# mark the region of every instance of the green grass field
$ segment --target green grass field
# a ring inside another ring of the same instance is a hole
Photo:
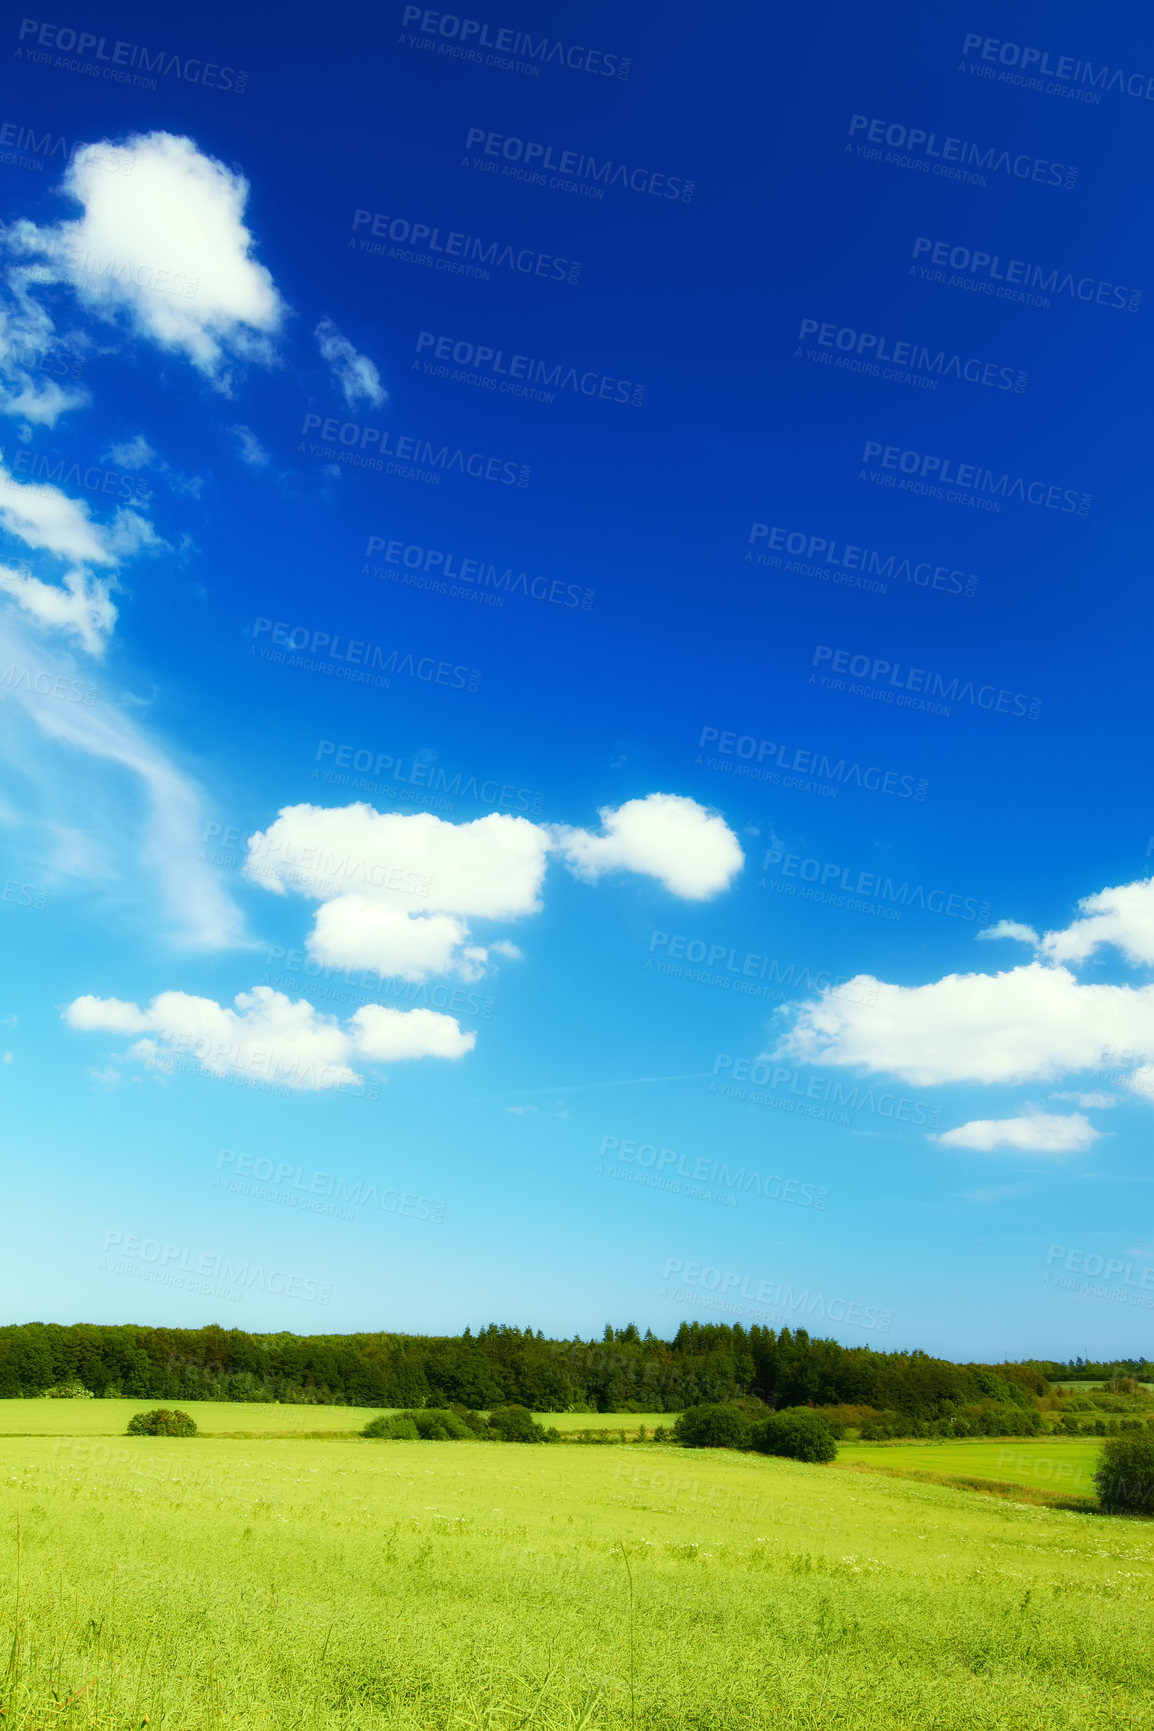
[[[307,1406],[266,1403],[124,1400],[0,1400],[0,1437],[41,1435],[122,1436],[132,1414],[156,1404],[184,1407],[193,1417],[204,1436],[234,1436],[240,1433],[295,1435],[338,1432],[356,1433],[382,1409],[341,1406]],[[659,1424],[672,1428],[676,1414],[631,1414],[568,1413],[535,1415],[542,1424],[572,1433],[586,1428],[616,1433],[624,1426],[628,1435],[635,1435],[640,1424],[651,1433]]]
[[[1092,1475],[1101,1447],[1101,1439],[1034,1439],[1006,1438],[924,1442],[845,1444],[839,1449],[838,1466],[860,1465],[875,1469],[899,1470],[1010,1483],[1063,1495],[1094,1497]]]
[[[1032,1506],[883,1474],[652,1444],[610,1448],[296,1440],[291,1437],[154,1439],[107,1436],[95,1426],[104,1402],[19,1402],[26,1413],[53,1413],[52,1435],[0,1439],[0,1702],[7,1731],[66,1724],[77,1731],[265,1731],[393,1731],[641,1728],[645,1731],[1079,1731],[1154,1727],[1154,1665],[1149,1634],[1154,1572],[1154,1524]],[[999,1442],[934,1446],[983,1468]],[[917,1448],[846,1450],[878,1461],[931,1454]],[[295,1420],[300,1409],[252,1407],[248,1415]]]

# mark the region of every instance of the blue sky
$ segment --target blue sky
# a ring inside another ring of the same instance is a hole
[[[1148,1159],[1154,1072],[1145,394],[1154,271],[1141,221],[1154,106],[1154,30],[1136,10],[1093,21],[1072,7],[852,9],[728,17],[514,4],[489,10],[355,9],[306,37],[209,5],[171,24],[143,6],[69,25],[14,19],[0,161],[3,219],[0,721],[8,736],[1,801],[7,1316],[295,1329],[456,1331],[494,1319],[589,1335],[609,1319],[671,1333],[683,1317],[764,1322],[964,1357],[1144,1353],[1154,1286]]]

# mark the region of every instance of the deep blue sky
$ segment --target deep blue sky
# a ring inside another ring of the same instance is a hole
[[[969,985],[945,1006],[902,994],[947,978],[1030,968],[1029,945],[975,935],[1000,920],[1062,933],[1085,897],[1147,879],[1150,835],[1148,389],[1154,273],[1146,210],[1154,126],[1154,26],[1139,8],[846,6],[727,12],[485,2],[457,14],[359,6],[270,24],[238,7],[121,7],[75,24],[128,66],[165,51],[153,91],[72,69],[49,33],[12,21],[2,190],[7,354],[4,699],[12,768],[2,796],[7,1317],[453,1332],[492,1319],[589,1334],[610,1319],[669,1333],[683,1316],[759,1320],[965,1357],[1143,1353],[1154,1283],[1147,1154],[1151,1106],[1133,1057],[1096,1063],[1099,1047],[1154,1051],[1151,917],[1138,887],[1092,946],[1044,946],[1005,1029],[1002,986]],[[554,857],[536,914],[489,920],[476,902],[443,902],[480,943],[520,950],[370,990],[302,966],[316,902],[242,874],[246,840],[291,806],[349,804],[467,824],[502,807],[530,821],[599,832],[599,811],[665,793],[720,814],[746,861],[722,886],[682,895],[650,864],[584,881]],[[351,1059],[356,1085],[252,1089],[253,1070],[139,1047],[127,1020],[66,1012],[81,997],[145,1005],[166,991],[229,1005],[261,984],[344,1020],[368,1002],[451,1012],[476,1044],[457,1058]],[[155,537],[86,564],[119,613],[95,642],[29,602],[22,580],[66,587],[76,551],[21,530],[17,486],[39,483],[79,500],[104,533],[131,487]],[[229,186],[276,309],[249,314],[200,205],[164,256],[144,199],[149,135],[166,135]],[[66,151],[107,141],[100,236],[138,268],[192,270],[195,292],[94,293],[51,265],[50,231],[83,213],[63,186]],[[501,607],[401,583],[405,547],[519,575]],[[564,46],[534,77],[437,52],[464,21]],[[527,144],[624,168],[599,200],[500,173]],[[435,482],[331,462],[324,422],[363,452],[460,452],[496,480],[444,468]],[[33,328],[83,385],[84,400],[29,414],[19,379]],[[521,259],[472,276],[404,258],[413,224]],[[343,679],[316,634],[395,655],[388,688]],[[530,366],[587,381],[544,402],[485,385]],[[20,668],[91,682],[94,700],[19,696]],[[315,1174],[392,1202],[294,1206]],[[174,1270],[247,1268],[225,1295],[176,1285]],[[342,746],[405,768],[333,782]],[[179,822],[149,813],[142,752],[179,807]],[[653,1149],[682,1190],[654,1189],[627,1143]],[[244,92],[203,87],[201,63],[247,72]],[[1024,47],[1067,72],[1016,85]],[[294,629],[312,665],[262,655]],[[363,368],[345,388],[320,326]],[[947,714],[898,705],[938,680]],[[874,591],[835,580],[873,557]]]

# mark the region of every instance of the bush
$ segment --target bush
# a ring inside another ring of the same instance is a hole
[[[413,1409],[404,1415],[412,1421],[421,1440],[469,1440],[474,1434],[467,1425],[452,1409]]]
[[[411,1416],[405,1413],[380,1414],[365,1425],[361,1434],[367,1438],[379,1440],[417,1440],[419,1434]]]
[[[66,1381],[43,1390],[41,1395],[45,1398],[90,1399],[95,1398],[91,1391],[77,1380],[66,1380]]]
[[[734,1403],[710,1403],[690,1407],[679,1417],[674,1427],[674,1439],[684,1446],[698,1448],[715,1447],[740,1449],[749,1447],[754,1421],[752,1415]]]
[[[812,1408],[784,1408],[753,1427],[751,1445],[760,1452],[812,1463],[828,1463],[837,1457],[837,1443],[825,1418]]]
[[[190,1415],[183,1411],[161,1408],[134,1414],[127,1425],[126,1434],[142,1436],[162,1436],[191,1437],[197,1435],[197,1427]]]
[[[535,1421],[529,1409],[519,1405],[508,1405],[494,1410],[489,1414],[489,1431],[496,1439],[507,1442],[535,1443],[546,1441],[545,1429]]]
[[[1109,1513],[1154,1513],[1154,1433],[1144,1428],[1141,1432],[1127,1431],[1109,1439],[1104,1443],[1094,1475],[1100,1507]]]

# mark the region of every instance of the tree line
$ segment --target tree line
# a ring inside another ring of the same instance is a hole
[[[753,1396],[774,1407],[853,1404],[930,1420],[949,1416],[956,1408],[993,1403],[1028,1409],[1050,1386],[1040,1364],[958,1364],[917,1351],[882,1351],[812,1336],[807,1331],[712,1323],[682,1323],[672,1340],[609,1324],[600,1339],[547,1340],[540,1330],[494,1324],[453,1337],[384,1332],[337,1335],[255,1334],[213,1325],[193,1330],[132,1325],[30,1323],[0,1327],[0,1398],[35,1397],[61,1385],[79,1384],[96,1396],[170,1401],[203,1399],[414,1408],[463,1406],[479,1411],[515,1403],[539,1412],[679,1412],[694,1405]]]

